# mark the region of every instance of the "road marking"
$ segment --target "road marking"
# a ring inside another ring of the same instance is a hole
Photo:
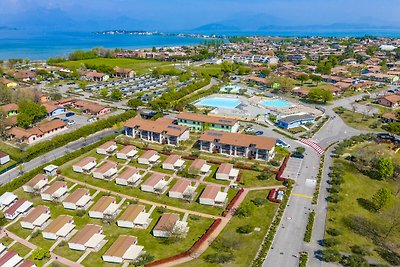
[[[304,194],[295,193],[290,194],[293,196],[297,196],[306,198],[311,199],[313,198],[313,196],[309,196]]]

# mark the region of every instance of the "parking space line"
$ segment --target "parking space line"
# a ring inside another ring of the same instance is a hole
[[[297,196],[306,198],[311,199],[313,198],[313,196],[309,196],[304,194],[295,193],[290,194],[293,196]]]

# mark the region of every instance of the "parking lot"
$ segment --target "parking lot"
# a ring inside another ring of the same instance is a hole
[[[297,180],[303,160],[304,159],[290,157],[288,161],[287,165],[282,175],[282,178]]]

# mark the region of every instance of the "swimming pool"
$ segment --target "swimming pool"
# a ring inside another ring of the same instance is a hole
[[[212,98],[203,99],[195,104],[197,106],[215,107],[224,108],[234,108],[240,105],[240,100],[231,98],[216,97],[212,97]]]
[[[268,107],[279,108],[283,108],[292,106],[292,104],[284,100],[278,99],[272,99],[270,100],[264,100],[260,101],[260,103]]]

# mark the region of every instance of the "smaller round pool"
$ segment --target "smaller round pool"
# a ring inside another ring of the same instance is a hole
[[[197,106],[215,107],[222,108],[234,108],[240,105],[240,100],[232,98],[214,97],[210,98],[207,98],[200,101],[195,104]]]
[[[292,104],[284,100],[278,99],[271,99],[269,100],[264,100],[260,101],[260,103],[268,107],[279,108],[283,108],[292,106]]]

